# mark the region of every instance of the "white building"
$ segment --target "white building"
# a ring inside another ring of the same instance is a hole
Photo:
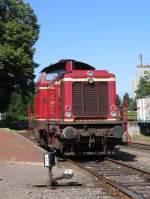
[[[137,90],[139,82],[142,76],[143,77],[149,74],[150,74],[150,65],[138,65],[136,69],[136,76],[134,80],[132,82],[132,97],[134,98],[136,95],[135,91]]]

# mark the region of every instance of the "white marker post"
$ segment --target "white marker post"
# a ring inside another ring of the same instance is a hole
[[[57,180],[66,179],[70,179],[72,178],[74,173],[73,172],[71,169],[65,169],[63,174],[61,176],[54,178],[53,177],[52,167],[56,166],[55,165],[55,151],[51,151],[45,154],[44,155],[44,167],[48,167],[49,180],[48,187],[53,186],[54,186],[58,185]]]

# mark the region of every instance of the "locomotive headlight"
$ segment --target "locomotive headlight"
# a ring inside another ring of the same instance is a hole
[[[93,78],[89,78],[88,81],[89,84],[93,84],[94,82]]]
[[[66,112],[65,113],[66,118],[70,118],[71,116],[71,112],[68,111]]]
[[[88,77],[92,77],[93,75],[93,71],[88,71],[87,74]]]
[[[117,114],[116,112],[111,112],[111,116],[114,118],[116,118]]]

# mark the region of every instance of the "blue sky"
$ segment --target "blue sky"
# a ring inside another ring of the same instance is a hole
[[[36,44],[36,52],[34,58],[36,62],[40,64],[39,68],[36,69],[35,74],[38,76],[42,68],[61,59],[76,59],[90,64],[99,69],[106,69],[111,72],[116,74],[117,84],[117,93],[121,96],[126,92],[131,93],[131,83],[135,75],[136,66],[139,62],[138,56],[142,52],[144,57],[150,58],[150,0],[43,0],[24,0],[30,4],[38,18],[38,22],[40,25],[40,34],[38,42]]]

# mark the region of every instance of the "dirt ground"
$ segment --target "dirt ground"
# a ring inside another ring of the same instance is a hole
[[[63,198],[67,199],[88,198],[90,199],[95,198],[103,198],[106,194],[100,188],[96,188],[95,184],[93,183],[93,179],[84,172],[81,175],[81,172],[74,168],[74,177],[70,180],[63,180],[59,181],[59,185],[53,189],[47,189],[48,175],[48,169],[42,166],[34,164],[24,164],[13,163],[0,162],[0,198],[3,199],[49,199],[47,198],[55,199],[59,199]],[[63,165],[59,164],[54,168],[54,172],[55,176],[60,176],[63,172],[64,168],[69,167],[68,165]]]
[[[32,142],[24,137],[8,129],[0,129],[0,199],[65,199],[102,199],[114,199],[114,197],[109,197],[107,193],[106,194],[102,188],[97,188],[96,184],[90,174],[82,171],[75,166],[72,165],[65,162],[57,162],[56,166],[53,169],[54,178],[63,174],[64,169],[69,168],[74,171],[74,175],[72,179],[68,180],[63,179],[58,182],[59,183],[57,187],[47,188],[48,180],[49,180],[48,173],[48,168],[44,167],[43,162],[43,155],[45,151],[37,146]],[[115,158],[126,163],[130,164],[149,171],[150,166],[149,159],[150,157],[148,153],[146,153],[134,150],[122,148],[119,147],[116,153]]]
[[[65,162],[57,162],[56,166],[53,169],[54,178],[63,174],[64,169],[69,168],[74,171],[74,175],[72,179],[68,180],[60,180],[58,186],[52,189],[47,187],[49,179],[48,174],[48,168],[43,166],[43,155],[45,151],[38,147],[30,141],[14,132],[5,129],[0,129],[0,199],[49,199],[84,199],[109,198],[105,192],[101,188],[97,188],[91,175],[78,169],[78,168],[72,165]]]
[[[134,135],[132,138],[132,142],[136,142],[141,143],[150,144],[150,136],[146,136],[141,134],[137,135]]]

